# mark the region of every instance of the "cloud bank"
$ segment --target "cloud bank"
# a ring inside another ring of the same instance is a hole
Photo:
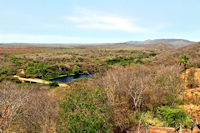
[[[142,27],[138,26],[135,24],[129,19],[116,16],[112,15],[110,15],[100,12],[96,12],[82,8],[77,8],[76,11],[76,16],[67,16],[64,18],[68,21],[74,22],[76,25],[77,26],[81,28],[94,29],[99,29],[116,30],[122,30],[136,32],[145,32],[148,30]]]

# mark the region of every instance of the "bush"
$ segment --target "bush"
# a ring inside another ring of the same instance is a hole
[[[81,57],[77,58],[81,61],[83,61],[83,58]]]
[[[106,103],[107,99],[106,94],[106,92],[101,90],[102,89],[96,88],[90,89],[81,87],[77,87],[72,89],[67,93],[65,98],[64,101],[59,103],[59,124],[58,126],[60,130],[60,132],[87,132],[85,133],[94,132],[110,132],[110,129],[112,125],[107,124],[108,120],[108,106]]]
[[[0,74],[6,74],[8,72],[9,68],[4,68],[4,69],[0,71]]]
[[[150,56],[154,56],[158,55],[154,52],[150,53]]]
[[[165,121],[166,121],[166,125],[172,127],[174,127],[179,126],[179,122],[180,123],[185,126],[187,127],[191,126],[192,122],[192,120],[190,116],[186,113],[185,113],[183,109],[177,108],[172,108],[168,106],[161,106],[163,107],[158,107],[157,110],[157,114],[159,117]]]
[[[78,75],[80,73],[80,69],[76,64],[73,69],[73,73],[76,75]]]
[[[142,58],[138,58],[136,62],[137,63],[141,63],[142,65],[143,61],[140,59]]]
[[[30,67],[26,70],[26,74],[33,74],[33,71],[36,69],[34,67]]]
[[[163,123],[165,122],[156,117],[154,117],[154,113],[150,111],[146,111],[148,112],[145,112],[142,118],[143,123],[144,122],[148,122],[146,123],[150,124],[154,126],[158,126],[160,127],[164,126],[165,123]],[[139,119],[141,116],[140,114]]]
[[[20,67],[21,66],[21,62],[16,61],[15,63],[14,63],[17,68],[17,66]]]
[[[54,87],[60,86],[58,84],[58,82],[54,81],[50,83],[47,85]]]
[[[4,76],[0,76],[0,82],[1,82],[6,78]]]
[[[189,64],[189,68],[194,67],[198,67],[194,64]]]

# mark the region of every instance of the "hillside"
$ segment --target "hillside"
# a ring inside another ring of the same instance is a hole
[[[189,64],[193,64],[197,66],[200,66],[200,57],[199,59],[200,55],[200,42],[195,42],[197,43],[194,43],[188,46],[183,47],[176,49],[171,50],[169,51],[165,51],[163,52],[159,55],[153,58],[152,57],[152,61],[159,63],[166,64],[172,64],[177,63],[177,62],[180,58],[180,56],[184,54],[188,55],[191,59],[189,60],[187,68],[188,66],[189,68]]]
[[[144,46],[143,45],[144,49],[149,50],[156,50],[154,49],[164,51],[168,50],[172,50],[173,49],[173,45],[169,44],[171,43],[165,42],[160,42],[162,43],[157,43],[151,44]]]
[[[126,43],[130,43],[144,45],[157,43],[161,43],[165,42],[166,44],[166,42],[170,44],[172,46],[176,48],[181,47],[183,47],[191,44],[195,42],[193,42],[188,40],[180,39],[156,39],[152,40],[147,40],[138,42],[136,41],[130,41]]]

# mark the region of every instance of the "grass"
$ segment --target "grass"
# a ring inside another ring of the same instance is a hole
[[[154,126],[158,126],[161,127],[165,126],[165,122],[156,117],[155,118],[153,112],[149,111],[148,111],[145,113],[144,114],[142,118],[142,121],[145,122],[146,122]]]
[[[58,78],[60,78],[68,76],[69,75],[59,75]]]
[[[85,78],[80,78],[76,79],[73,79],[73,81],[78,81],[83,79]]]

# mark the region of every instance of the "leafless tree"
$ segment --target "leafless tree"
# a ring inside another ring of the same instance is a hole
[[[26,104],[29,100],[30,95],[29,90],[26,90],[22,88],[15,88],[15,86],[9,81],[3,81],[3,82],[0,87],[0,110],[2,110],[8,105],[9,105],[8,109],[8,113],[6,118],[4,119],[4,123],[0,128],[3,131],[5,131],[11,124],[20,114],[19,112],[22,112],[21,107]]]
[[[7,105],[9,105],[8,109],[6,110],[8,111],[7,116],[3,119],[4,123],[5,124],[2,124],[0,128],[2,132],[6,131],[23,132],[56,132],[55,123],[56,125],[56,114],[57,102],[51,96],[48,90],[42,90],[38,85],[22,86],[18,86],[9,81],[4,81],[4,82],[0,84],[0,110],[4,110]]]

